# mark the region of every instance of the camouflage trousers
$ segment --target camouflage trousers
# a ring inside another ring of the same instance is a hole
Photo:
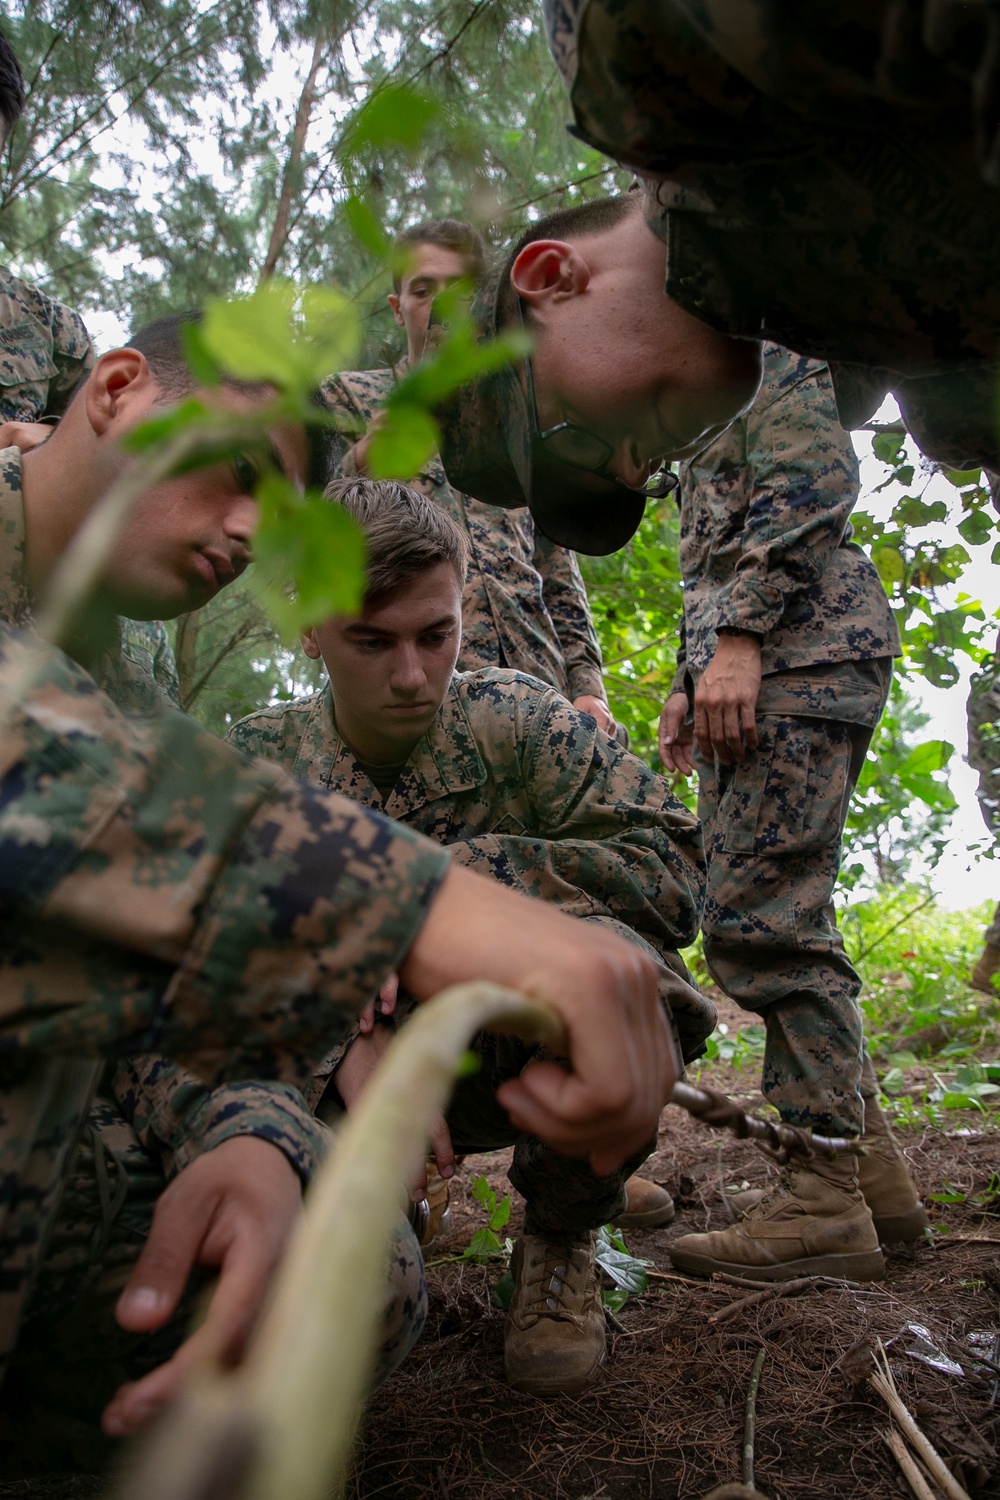
[[[873,661],[780,674],[763,679],[757,710],[758,749],[733,767],[705,761],[696,750],[699,785],[698,811],[704,825],[709,868],[703,935],[706,964],[721,989],[745,1008],[763,1016],[767,1030],[761,1090],[785,1120],[826,1133],[856,1135],[863,1129],[864,1110],[860,1089],[864,1027],[857,999],[861,983],[845,952],[832,904],[848,807],[889,688],[892,662]],[[826,717],[841,708],[846,717]]]
[[[114,1446],[99,1433],[99,1414],[121,1384],[140,1378],[175,1353],[211,1291],[212,1275],[196,1270],[178,1310],[163,1328],[150,1335],[129,1334],[115,1322],[114,1308],[148,1235],[156,1203],[167,1184],[159,1158],[144,1148],[114,1103],[98,1098],[91,1110],[53,1232],[4,1385],[3,1416],[0,1420],[0,1472],[10,1477],[38,1445],[51,1468],[99,1469]],[[396,1368],[418,1339],[426,1318],[427,1300],[421,1252],[409,1225],[401,1214],[388,1259],[386,1307],[375,1384],[380,1383]]]

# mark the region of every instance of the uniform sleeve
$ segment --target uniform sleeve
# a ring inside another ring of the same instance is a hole
[[[778,626],[790,597],[816,583],[843,540],[859,490],[859,467],[850,437],[840,426],[828,367],[809,362],[801,379],[750,410],[747,421],[746,453],[752,472],[752,495],[743,526],[742,553],[731,582],[719,591],[716,629],[734,629],[766,636]],[[697,475],[698,485],[710,485],[712,476],[703,471]]]
[[[410,948],[448,863],[443,849],[343,797],[304,786],[262,761],[249,761],[177,712],[136,723],[125,718],[84,672],[58,651],[42,648],[31,691],[17,692],[30,656],[40,651],[35,641],[3,626],[0,630],[0,703],[16,698],[0,741],[0,1052],[86,1054],[145,1050],[172,1056],[214,1085],[230,1078],[304,1079]]]
[[[564,661],[571,699],[586,695],[606,700],[607,695],[603,680],[602,654],[594,626],[585,585],[576,558],[572,552],[551,542],[535,531],[534,564],[543,580],[543,597],[558,638]]]
[[[675,671],[669,691],[668,696],[683,691],[690,699],[692,690],[690,676],[687,664],[687,650],[686,629],[684,619],[682,614],[680,626],[676,657]]]
[[[53,303],[52,328],[53,344],[52,357],[57,373],[50,381],[45,416],[62,416],[82,376],[92,368],[95,358],[91,340],[83,321],[77,313],[59,303]]]
[[[486,835],[451,847],[455,860],[582,917],[610,916],[624,923],[662,952],[691,944],[700,925],[705,893],[705,858],[699,821],[671,794],[667,782],[601,732],[591,716],[575,710],[554,691],[539,697],[518,727],[522,750],[522,776],[533,813],[534,828]]]
[[[248,1135],[264,1140],[280,1149],[307,1185],[324,1154],[329,1134],[307,1106],[302,1094],[291,1084],[253,1081],[234,1082],[212,1089],[192,1073],[162,1056],[142,1054],[119,1062],[111,1084],[116,1099],[146,1150],[166,1154],[168,1174],[184,1169],[195,1158],[231,1138]]]

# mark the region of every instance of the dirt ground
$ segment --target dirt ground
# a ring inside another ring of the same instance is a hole
[[[424,1338],[402,1368],[372,1400],[360,1440],[349,1500],[698,1500],[715,1485],[738,1479],[748,1380],[758,1351],[766,1350],[757,1405],[756,1484],[769,1500],[832,1496],[834,1500],[893,1500],[910,1494],[885,1443],[886,1410],[847,1354],[876,1335],[888,1344],[909,1323],[920,1323],[948,1353],[968,1334],[1000,1328],[1000,1200],[988,1198],[994,1172],[1000,1170],[1000,1131],[968,1125],[901,1137],[922,1192],[966,1194],[965,1203],[929,1204],[934,1242],[887,1252],[887,1279],[856,1291],[828,1287],[792,1297],[776,1293],[720,1318],[749,1295],[745,1288],[678,1277],[668,1266],[669,1241],[689,1230],[723,1226],[727,1219],[719,1184],[765,1184],[778,1170],[752,1147],[668,1109],[661,1123],[659,1148],[642,1172],[669,1189],[678,1204],[677,1221],[664,1230],[627,1236],[631,1251],[653,1263],[648,1292],[630,1300],[614,1321],[606,1367],[594,1389],[576,1397],[544,1402],[512,1392],[503,1381],[503,1316],[491,1295],[502,1266],[453,1263],[485,1219],[469,1190],[470,1176],[483,1174],[502,1197],[509,1153],[469,1158],[456,1187],[448,1228],[429,1253],[430,1319]],[[897,1344],[889,1353],[900,1391],[935,1445],[950,1459],[972,1497],[1000,1497],[1000,1377],[985,1369],[962,1376],[941,1373],[904,1354]],[[105,1487],[81,1476],[0,1484],[0,1500],[90,1500]],[[750,1091],[755,1073],[714,1067],[710,1080],[751,1108],[762,1101]],[[515,1195],[508,1234],[518,1233],[522,1209]],[[984,1206],[967,1202],[975,1194],[986,1195]]]
[[[460,1253],[484,1218],[468,1189],[470,1175],[484,1174],[500,1196],[506,1191],[507,1153],[468,1159],[456,1190],[447,1231],[429,1252],[430,1321],[421,1344],[371,1404],[360,1445],[351,1500],[697,1500],[715,1485],[738,1479],[747,1387],[756,1354],[766,1349],[757,1407],[756,1484],[772,1500],[822,1496],[845,1500],[890,1500],[910,1494],[884,1441],[886,1410],[867,1384],[855,1385],[840,1363],[855,1344],[879,1336],[887,1343],[909,1322],[923,1324],[940,1343],[1000,1326],[1000,1216],[965,1204],[929,1205],[935,1243],[887,1252],[887,1279],[856,1291],[828,1288],[793,1297],[770,1296],[716,1323],[711,1320],[750,1294],[744,1288],[677,1277],[671,1270],[666,1248],[674,1237],[728,1222],[718,1182],[762,1185],[778,1171],[757,1150],[668,1109],[661,1122],[659,1149],[641,1170],[673,1193],[678,1219],[664,1230],[627,1235],[630,1250],[654,1263],[655,1279],[618,1314],[604,1371],[596,1388],[572,1398],[542,1401],[513,1392],[503,1383],[503,1313],[492,1304],[497,1265],[432,1264]],[[973,1497],[1000,1496],[1000,1400],[989,1371],[967,1377],[942,1374],[897,1351],[889,1350],[899,1389],[933,1442],[952,1461]],[[1000,1133],[965,1129],[901,1137],[922,1192],[985,1193],[1000,1165]],[[713,1068],[710,1080],[753,1108],[752,1073]],[[520,1205],[515,1195],[509,1234],[520,1228]]]

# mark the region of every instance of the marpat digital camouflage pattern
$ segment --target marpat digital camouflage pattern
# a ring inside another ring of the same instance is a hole
[[[851,537],[849,517],[859,492],[858,464],[850,438],[840,427],[827,367],[768,344],[761,390],[750,412],[680,470],[681,559],[686,639],[673,689],[689,693],[714,657],[720,627],[748,631],[762,637],[762,684],[756,710],[759,747],[735,765],[708,764],[694,746],[709,868],[703,935],[706,963],[722,990],[767,1021],[762,1091],[786,1120],[831,1134],[860,1133],[864,1112],[859,1087],[863,1041],[859,979],[846,955],[831,908],[849,802],[888,692],[892,657],[900,652],[898,631],[877,572]]]
[[[79,315],[0,267],[0,420],[31,422],[62,416],[81,377],[93,366],[94,356],[90,337]]]
[[[1000,847],[1000,640],[996,651],[973,678],[968,701],[968,764],[979,773],[978,801],[986,827]],[[984,943],[1000,948],[1000,902],[984,936]]]
[[[704,860],[699,825],[662,778],[603,734],[592,717],[572,708],[557,691],[523,674],[497,668],[456,674],[435,721],[418,743],[384,805],[386,813],[449,848],[453,859],[523,893],[551,902],[576,917],[609,924],[660,962],[662,997],[671,1013],[686,1059],[700,1054],[716,1020],[715,1008],[693,986],[675,950],[692,942],[698,928],[704,888]],[[608,1222],[624,1205],[624,1183],[647,1154],[643,1151],[607,1177],[597,1177],[586,1162],[568,1161],[536,1138],[518,1134],[494,1095],[501,1081],[518,1076],[535,1052],[517,1039],[483,1035],[475,1043],[480,1071],[457,1084],[447,1118],[457,1152],[516,1147],[509,1178],[526,1200],[530,1232],[582,1232]],[[235,724],[227,737],[243,750],[275,760],[298,776],[338,790],[369,807],[383,805],[380,795],[337,730],[329,687],[289,705],[265,710]],[[317,1101],[346,1049],[338,1049],[320,1071],[306,1095]]]
[[[956,467],[998,466],[995,385],[1000,318],[1000,138],[994,104],[1000,73],[994,9],[930,0],[900,6],[892,0],[837,0],[821,6],[774,0],[543,0],[551,50],[570,92],[576,135],[637,172],[644,183],[647,221],[666,244],[666,292],[693,315],[735,335],[768,338],[832,363],[845,426],[870,418],[887,390],[894,390],[909,427],[926,452]]]
[[[96,1083],[100,1056],[123,1051],[164,1053],[180,1059],[213,1088],[230,1079],[273,1078],[302,1082],[406,952],[448,862],[445,852],[352,803],[295,784],[275,770],[248,764],[188,719],[162,709],[161,695],[150,689],[127,717],[81,668],[53,649],[33,690],[14,708],[0,749],[0,1050],[2,1056],[0,1353],[9,1351]],[[264,1119],[263,1091],[248,1085],[229,1095],[231,1115],[202,1083],[178,1094],[177,1074],[158,1061],[150,1078],[141,1059],[126,1066],[129,1106],[169,1152],[197,1150],[191,1130],[215,1144],[229,1131],[267,1135],[307,1171],[308,1141],[317,1139],[293,1090],[269,1089]],[[0,626],[0,699],[31,648],[30,602],[23,587],[23,522],[18,532],[20,463],[15,449],[0,455],[0,547],[4,548],[8,623]]]
[[[493,665],[524,672],[550,684],[571,700],[587,695],[605,699],[601,653],[591,618],[586,591],[575,556],[538,533],[526,508],[502,510],[456,491],[447,480],[439,456],[433,456],[410,484],[436,501],[468,537],[471,549],[469,574],[463,597],[463,640],[458,669],[468,671]],[[359,437],[383,406],[402,367],[390,369],[340,374],[324,384],[323,395],[329,407],[344,419],[346,442],[353,446],[352,432]],[[353,473],[349,446],[340,470]]]

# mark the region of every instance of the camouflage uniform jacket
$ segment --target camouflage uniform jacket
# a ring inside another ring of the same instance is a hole
[[[91,368],[94,358],[90,337],[80,316],[0,267],[0,420],[29,422],[62,415],[80,378]]]
[[[671,794],[666,781],[602,733],[591,716],[573,708],[556,690],[522,674],[494,668],[456,674],[434,723],[419,742],[383,808],[387,814],[448,848],[456,861],[520,891],[556,904],[572,915],[613,923],[624,937],[640,939],[677,971],[667,954],[693,941],[701,920],[706,876],[699,821]],[[278,762],[296,776],[342,792],[369,807],[382,806],[380,795],[337,730],[329,686],[289,705],[265,710],[236,723],[227,735],[239,748]],[[686,984],[678,993],[691,1018],[678,1019],[678,1031],[701,1042],[712,1028],[711,1008]]]
[[[97,1080],[102,1054],[144,1051],[178,1057],[209,1083],[278,1076],[290,1084],[304,1081],[410,945],[447,862],[447,854],[364,808],[296,784],[272,767],[248,764],[188,719],[170,712],[122,713],[83,670],[31,634],[17,521],[18,455],[10,449],[0,462],[1,532],[7,592],[0,631],[0,703],[5,710],[0,759],[0,1358],[9,1351]],[[203,1148],[246,1126],[273,1139],[306,1169],[311,1134],[295,1091],[246,1083],[215,1095],[193,1079],[152,1075],[134,1063],[136,1128],[183,1157],[195,1131]],[[38,656],[32,688],[17,686],[31,657]]]
[[[571,700],[584,695],[605,699],[601,653],[591,618],[586,591],[575,556],[537,533],[527,509],[507,510],[485,504],[459,492],[448,483],[439,457],[433,456],[412,483],[438,503],[468,536],[472,554],[463,600],[463,644],[458,666],[463,672],[489,666],[509,667],[544,680]],[[341,374],[326,383],[323,393],[330,407],[355,429],[366,429],[390,393],[397,371],[383,370]],[[349,449],[342,468],[350,470]]]
[[[549,45],[569,90],[577,136],[637,172],[644,184],[647,223],[667,243],[665,292],[693,315],[736,336],[771,339],[831,363],[845,427],[873,416],[886,390],[894,390],[908,425],[927,452],[955,467],[1000,466],[994,409],[996,356],[1000,337],[1000,139],[993,102],[1000,72],[992,10],[920,0],[830,0],[820,7],[791,0],[544,0]]]
[[[720,627],[748,631],[762,637],[762,672],[766,676],[824,664],[847,663],[897,655],[901,648],[894,618],[875,567],[851,538],[850,514],[859,493],[858,465],[851,440],[839,424],[828,368],[770,343],[765,348],[763,385],[751,410],[680,471],[680,558],[684,589],[684,642],[673,690],[681,690],[704,671],[714,656]]]

